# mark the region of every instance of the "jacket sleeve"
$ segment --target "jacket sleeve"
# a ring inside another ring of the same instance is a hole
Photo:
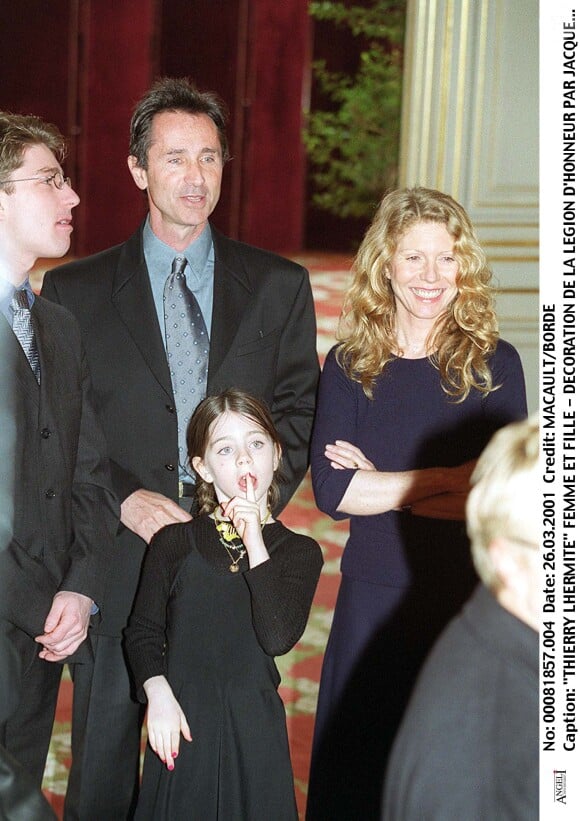
[[[143,486],[143,482],[138,479],[135,475],[120,465],[114,460],[109,457],[109,463],[108,467],[114,492],[119,501],[123,501],[132,493]],[[48,271],[43,278],[43,282],[41,296],[55,303],[71,308],[61,297],[61,295],[51,271]]]
[[[277,513],[287,504],[305,475],[308,467],[310,439],[313,425],[317,389],[320,371],[316,349],[316,324],[312,292],[307,271],[303,269],[303,278],[280,339],[281,354],[277,371],[274,397],[271,408],[273,418],[284,446],[284,472],[286,480],[281,487],[281,504]]]
[[[98,605],[102,604],[105,580],[110,558],[115,546],[115,538],[119,523],[119,506],[112,487],[105,440],[92,404],[90,379],[84,350],[81,357],[82,402],[78,444],[72,482],[72,508],[73,538],[69,551],[70,559],[69,567],[61,582],[60,589],[84,594],[93,599]]]

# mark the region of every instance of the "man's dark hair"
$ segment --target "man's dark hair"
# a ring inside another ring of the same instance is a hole
[[[137,104],[131,120],[129,153],[137,159],[137,166],[147,169],[147,157],[151,142],[152,121],[155,115],[167,111],[177,111],[198,115],[205,114],[213,121],[217,129],[222,151],[222,160],[225,164],[229,157],[226,129],[228,113],[226,105],[218,95],[212,92],[200,92],[188,78],[174,78],[166,77],[158,80]]]

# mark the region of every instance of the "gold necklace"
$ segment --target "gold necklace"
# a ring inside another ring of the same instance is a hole
[[[234,559],[234,557],[227,543],[220,537],[220,541],[226,550],[231,561],[229,568],[230,572],[235,573],[239,572],[239,562],[246,556],[246,551],[242,545],[232,545],[232,548],[239,551],[238,557]]]
[[[220,542],[225,549],[230,559],[231,563],[229,567],[230,572],[235,573],[239,572],[239,562],[247,555],[243,543],[232,522],[224,519],[218,518],[218,512],[219,508],[216,507],[213,514],[214,522]],[[271,514],[268,507],[265,518],[260,522],[262,529],[269,518]],[[231,550],[238,551],[237,559],[233,556]],[[234,544],[235,539],[239,539],[239,544]]]

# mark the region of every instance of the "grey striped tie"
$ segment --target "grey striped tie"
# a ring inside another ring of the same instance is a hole
[[[40,368],[39,357],[31,317],[27,294],[24,288],[16,291],[14,296],[11,301],[11,305],[13,312],[13,317],[12,328],[27,358],[33,372],[38,382],[40,383]]]
[[[187,285],[184,272],[187,264],[187,259],[178,256],[174,259],[170,276],[167,278],[164,289],[164,307],[166,348],[177,413],[178,429],[179,460],[182,467],[193,477],[192,469],[188,466],[186,436],[187,426],[194,410],[206,394],[209,353],[209,342],[206,325],[196,298]]]

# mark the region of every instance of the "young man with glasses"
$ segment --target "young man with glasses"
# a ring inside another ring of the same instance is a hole
[[[40,789],[50,739],[63,663],[90,662],[91,652],[86,640],[91,614],[96,616],[103,601],[104,579],[118,524],[118,506],[112,491],[105,442],[91,404],[88,371],[77,322],[67,310],[33,294],[27,277],[39,258],[61,257],[68,251],[73,228],[72,213],[80,201],[61,167],[65,142],[56,128],[35,117],[0,112],[0,347],[2,362],[2,450],[7,456],[2,467],[7,486],[0,501],[4,535],[0,547],[0,629],[2,636],[2,690],[0,694],[0,745],[26,770]]]

